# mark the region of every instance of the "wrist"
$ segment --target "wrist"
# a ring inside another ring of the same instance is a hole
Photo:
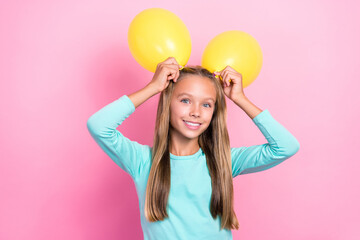
[[[153,96],[159,93],[160,92],[159,89],[155,88],[157,87],[155,86],[151,83],[150,83],[146,85],[145,88],[148,92],[151,92],[149,93]]]
[[[238,105],[243,103],[247,101],[249,101],[247,97],[243,94],[242,94],[240,95],[239,95],[235,98],[233,100],[234,103]]]

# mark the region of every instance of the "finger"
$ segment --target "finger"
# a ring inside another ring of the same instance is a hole
[[[224,78],[224,70],[220,72],[215,71],[217,72],[214,72],[216,78],[220,79],[222,82]]]
[[[225,68],[227,71],[236,72],[236,70],[230,66],[228,64]]]
[[[238,73],[230,72],[228,72],[227,76],[228,76],[227,80],[228,78],[229,87],[231,83],[234,84],[234,83],[236,84],[242,81],[240,80],[242,79],[238,79],[242,77],[239,77]]]
[[[230,66],[227,66],[226,69],[227,71],[235,74],[239,74],[238,73],[235,69]]]
[[[222,75],[219,75],[220,80],[224,82],[224,79]]]
[[[237,74],[233,73],[229,73],[228,75],[229,81],[229,86],[232,82],[234,84],[235,82],[235,84],[239,83],[239,76]]]
[[[241,83],[242,81],[242,75],[236,72],[237,73],[229,73],[230,78],[230,82],[237,83]]]
[[[167,80],[170,80],[175,78],[176,72],[174,71],[170,71],[167,75]]]
[[[224,77],[225,77],[226,70],[224,70],[220,72],[220,76],[219,74],[221,80],[224,81]]]
[[[180,72],[178,71],[176,71],[175,78],[172,80],[175,82],[177,82],[178,76],[179,78]]]
[[[166,59],[163,63],[169,64],[173,64],[177,66],[179,67],[177,68],[181,68],[182,66],[178,63],[174,57],[170,57]]]
[[[166,74],[166,76],[168,76],[174,73],[179,71],[178,67],[176,65],[172,64],[165,64],[161,65],[161,68],[164,74]],[[168,77],[167,79],[169,79]]]
[[[224,83],[225,81],[226,86],[229,86],[228,81],[228,71],[225,71],[223,79]]]
[[[170,64],[172,64],[177,63],[175,58],[173,57],[168,57],[167,59],[163,61],[163,63]]]
[[[174,81],[176,81],[177,77],[178,73],[179,75],[179,71],[178,69],[170,68],[168,73],[167,76],[168,74],[167,80],[171,80],[172,79]]]
[[[166,64],[166,66],[174,70],[179,71],[179,65],[175,64]]]
[[[230,85],[233,81],[234,77],[234,74],[232,72],[228,72],[228,81],[229,87]]]
[[[180,69],[185,68],[183,66],[175,64],[165,64],[168,66],[177,71],[182,70]]]
[[[180,67],[183,67],[181,66],[180,65],[176,63],[172,63],[166,62],[165,61],[160,63],[156,66],[159,68],[159,67],[170,66],[174,68],[174,69],[178,69],[178,71]]]
[[[223,80],[226,85],[226,86],[230,86],[230,81],[229,83],[230,78],[228,72],[224,74],[224,76]]]
[[[223,88],[224,88],[228,87],[226,86],[226,82],[223,80],[221,80],[221,81]]]

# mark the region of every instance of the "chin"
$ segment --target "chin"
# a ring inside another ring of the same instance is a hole
[[[202,132],[198,132],[195,134],[196,133],[190,134],[184,134],[184,136],[190,139],[198,138],[204,131],[200,131]]]

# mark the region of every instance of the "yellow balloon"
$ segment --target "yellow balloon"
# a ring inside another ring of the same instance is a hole
[[[211,72],[220,71],[224,69],[228,65],[243,75],[242,76],[243,88],[249,86],[256,78],[260,72],[263,60],[263,56],[259,43],[249,34],[241,31],[233,30],[224,32],[218,35],[210,41],[203,52],[201,65],[206,68]]]
[[[141,12],[134,18],[129,27],[128,32],[128,45],[133,56],[138,63],[146,69],[152,72],[155,72],[157,64],[165,60],[169,57],[174,57],[179,64],[183,66],[187,63],[190,57],[191,49],[191,41],[190,34],[186,26],[178,16],[167,10],[160,8],[150,8]]]

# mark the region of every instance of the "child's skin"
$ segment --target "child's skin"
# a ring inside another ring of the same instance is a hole
[[[170,152],[178,156],[191,155],[195,153],[199,150],[198,140],[198,136],[209,126],[213,112],[214,102],[216,95],[215,89],[210,80],[206,78],[197,76],[189,76],[184,78],[175,86],[170,108],[171,110],[171,124],[170,133],[171,141]],[[150,83],[143,88],[133,93],[128,96],[136,108],[151,97],[163,91],[169,84],[170,79],[176,82],[179,75],[179,70],[181,67],[173,57],[170,57],[159,64]],[[221,76],[223,83],[223,88],[225,95],[237,105],[252,119],[263,111],[255,105],[245,96],[242,86],[242,75],[228,65],[220,72],[215,72],[216,76]],[[199,127],[193,127],[185,124],[184,120],[187,121],[201,123]],[[191,94],[191,96],[178,96],[185,92]]]
[[[198,143],[198,137],[207,129],[210,124],[214,110],[216,98],[216,91],[214,85],[211,80],[205,77],[191,75],[185,77],[177,83],[171,98],[170,109],[170,137],[171,139],[169,149],[171,153],[178,156],[189,155],[196,153],[200,147]],[[195,124],[201,124],[197,126],[192,126]]]

